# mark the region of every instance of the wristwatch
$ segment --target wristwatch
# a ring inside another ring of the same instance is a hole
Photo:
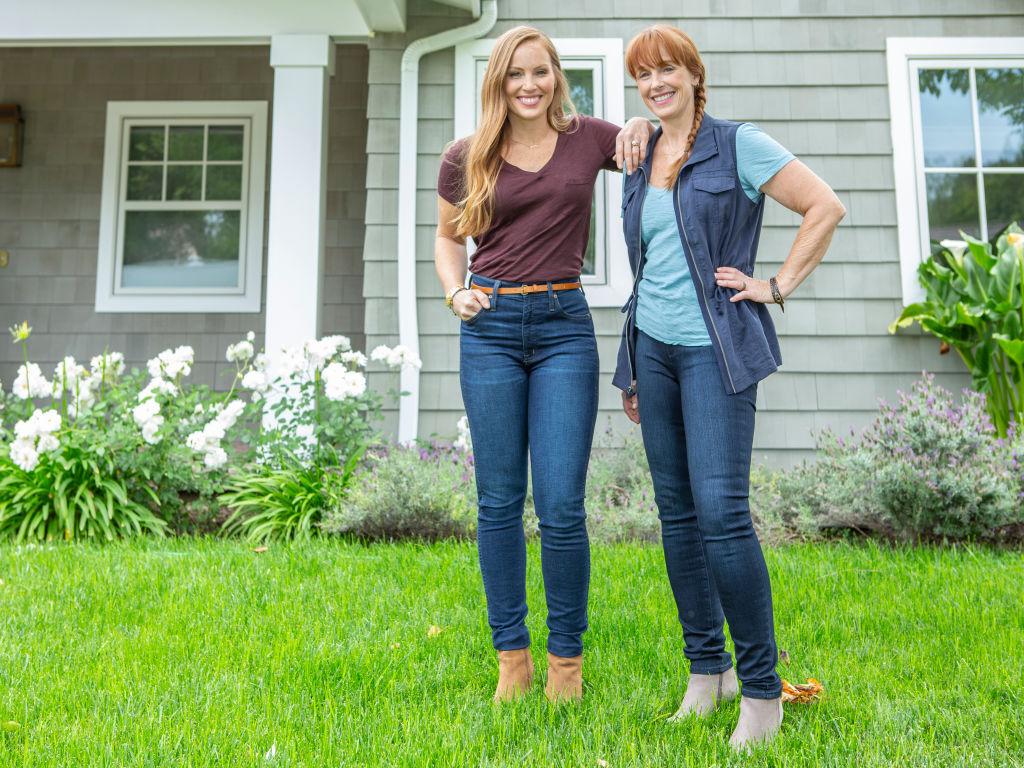
[[[469,290],[463,285],[456,285],[448,290],[445,295],[445,303],[449,310],[454,312],[453,303],[454,298],[457,293],[463,290]]]

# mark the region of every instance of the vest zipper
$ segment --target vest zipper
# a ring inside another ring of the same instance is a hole
[[[723,362],[729,382],[733,395],[737,392],[719,334],[706,300],[704,283],[700,272],[695,262],[695,253],[692,248],[689,241],[682,210],[681,197],[681,179],[677,179],[676,186],[676,203],[680,226],[686,246],[686,255],[691,271],[696,275],[701,287],[698,297],[715,337],[719,354]]]
[[[640,202],[640,217],[641,221],[638,227],[637,243],[638,265],[632,289],[630,311],[627,315],[627,324],[631,314],[635,322],[638,299],[638,285],[641,278],[644,258],[642,250],[642,208],[646,193],[648,181],[643,167],[639,167],[638,171],[643,175],[644,180]],[[630,369],[630,381],[627,391],[628,397],[636,394],[635,382],[636,378],[634,357],[635,353],[632,342],[633,334],[629,332],[627,327],[626,339],[627,349],[627,357]]]

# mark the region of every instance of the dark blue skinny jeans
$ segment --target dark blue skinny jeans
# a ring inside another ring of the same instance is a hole
[[[585,483],[597,411],[599,366],[594,328],[586,298],[581,290],[547,291],[529,295],[491,295],[491,308],[462,323],[460,347],[461,388],[473,442],[478,498],[478,548],[493,643],[497,650],[521,649],[531,645],[526,623],[526,555],[523,516],[530,462],[535,506],[540,528],[542,569],[548,610],[548,650],[556,656],[573,657],[582,653],[582,636],[587,627],[590,558],[584,505]],[[495,287],[520,285],[474,276],[474,282]]]
[[[727,619],[735,647],[737,672],[744,697],[769,699],[781,696],[781,681],[776,672],[777,657],[770,581],[763,554],[752,524],[748,499],[750,466],[755,416],[756,384],[732,396],[725,392],[712,346],[692,347],[665,344],[640,332],[637,343],[637,391],[642,433],[654,485],[667,570],[682,627],[691,673],[718,674],[732,667],[732,656],[726,651],[723,621]]]

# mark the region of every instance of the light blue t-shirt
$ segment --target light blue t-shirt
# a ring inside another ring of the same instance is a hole
[[[639,287],[636,320],[638,328],[663,343],[687,346],[708,346],[711,342],[698,302],[696,290],[687,263],[674,212],[672,191],[649,185],[643,205],[641,234],[646,253],[646,263]],[[745,194],[755,203],[761,198],[760,187],[766,183],[795,156],[754,125],[748,123],[740,126],[736,133],[737,173]]]

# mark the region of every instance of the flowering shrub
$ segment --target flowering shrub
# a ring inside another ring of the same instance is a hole
[[[986,405],[1000,435],[1006,436],[1010,421],[1024,421],[1024,308],[1024,233],[1014,222],[986,243],[964,234],[964,241],[945,240],[935,246],[932,255],[918,266],[918,278],[925,292],[925,301],[907,306],[889,328],[890,334],[916,321],[924,331],[939,339],[944,352],[954,348],[970,371],[975,388],[986,395]]]
[[[375,449],[367,456],[362,469],[356,475],[348,492],[325,515],[322,527],[328,533],[349,534],[368,539],[390,539],[413,538],[428,540],[471,537],[476,531],[476,494],[472,454],[455,446],[435,442],[428,445],[408,448],[396,446]]]
[[[146,375],[136,369],[126,374],[123,355],[111,351],[94,357],[87,368],[68,356],[57,365],[51,382],[28,356],[29,327],[24,323],[10,330],[15,343],[22,344],[24,359],[6,396],[0,386],[0,471],[4,472],[0,501],[0,535],[42,537],[111,536],[144,531],[161,532],[188,501],[210,500],[199,505],[208,509],[219,499],[233,511],[233,530],[245,530],[250,507],[232,507],[248,478],[264,483],[279,470],[323,473],[354,464],[373,431],[370,422],[379,407],[378,397],[367,391],[363,371],[369,360],[338,335],[284,350],[279,361],[254,352],[254,333],[227,348],[226,358],[236,365],[235,377],[227,394],[185,384],[195,359],[189,345],[166,350],[147,362]],[[374,354],[392,365],[419,365],[419,361],[406,348],[380,348]]]
[[[896,405],[882,404],[878,418],[859,436],[842,437],[827,431],[818,436],[819,461],[776,476],[772,494],[761,494],[761,504],[795,528],[810,534],[837,528],[879,533],[907,539],[1000,539],[1024,523],[1024,476],[1020,465],[1024,454],[1024,434],[1011,423],[1007,439],[1000,437],[990,417],[983,394],[966,391],[958,404],[951,393],[934,384],[934,377],[927,374],[906,394],[901,393]]]

